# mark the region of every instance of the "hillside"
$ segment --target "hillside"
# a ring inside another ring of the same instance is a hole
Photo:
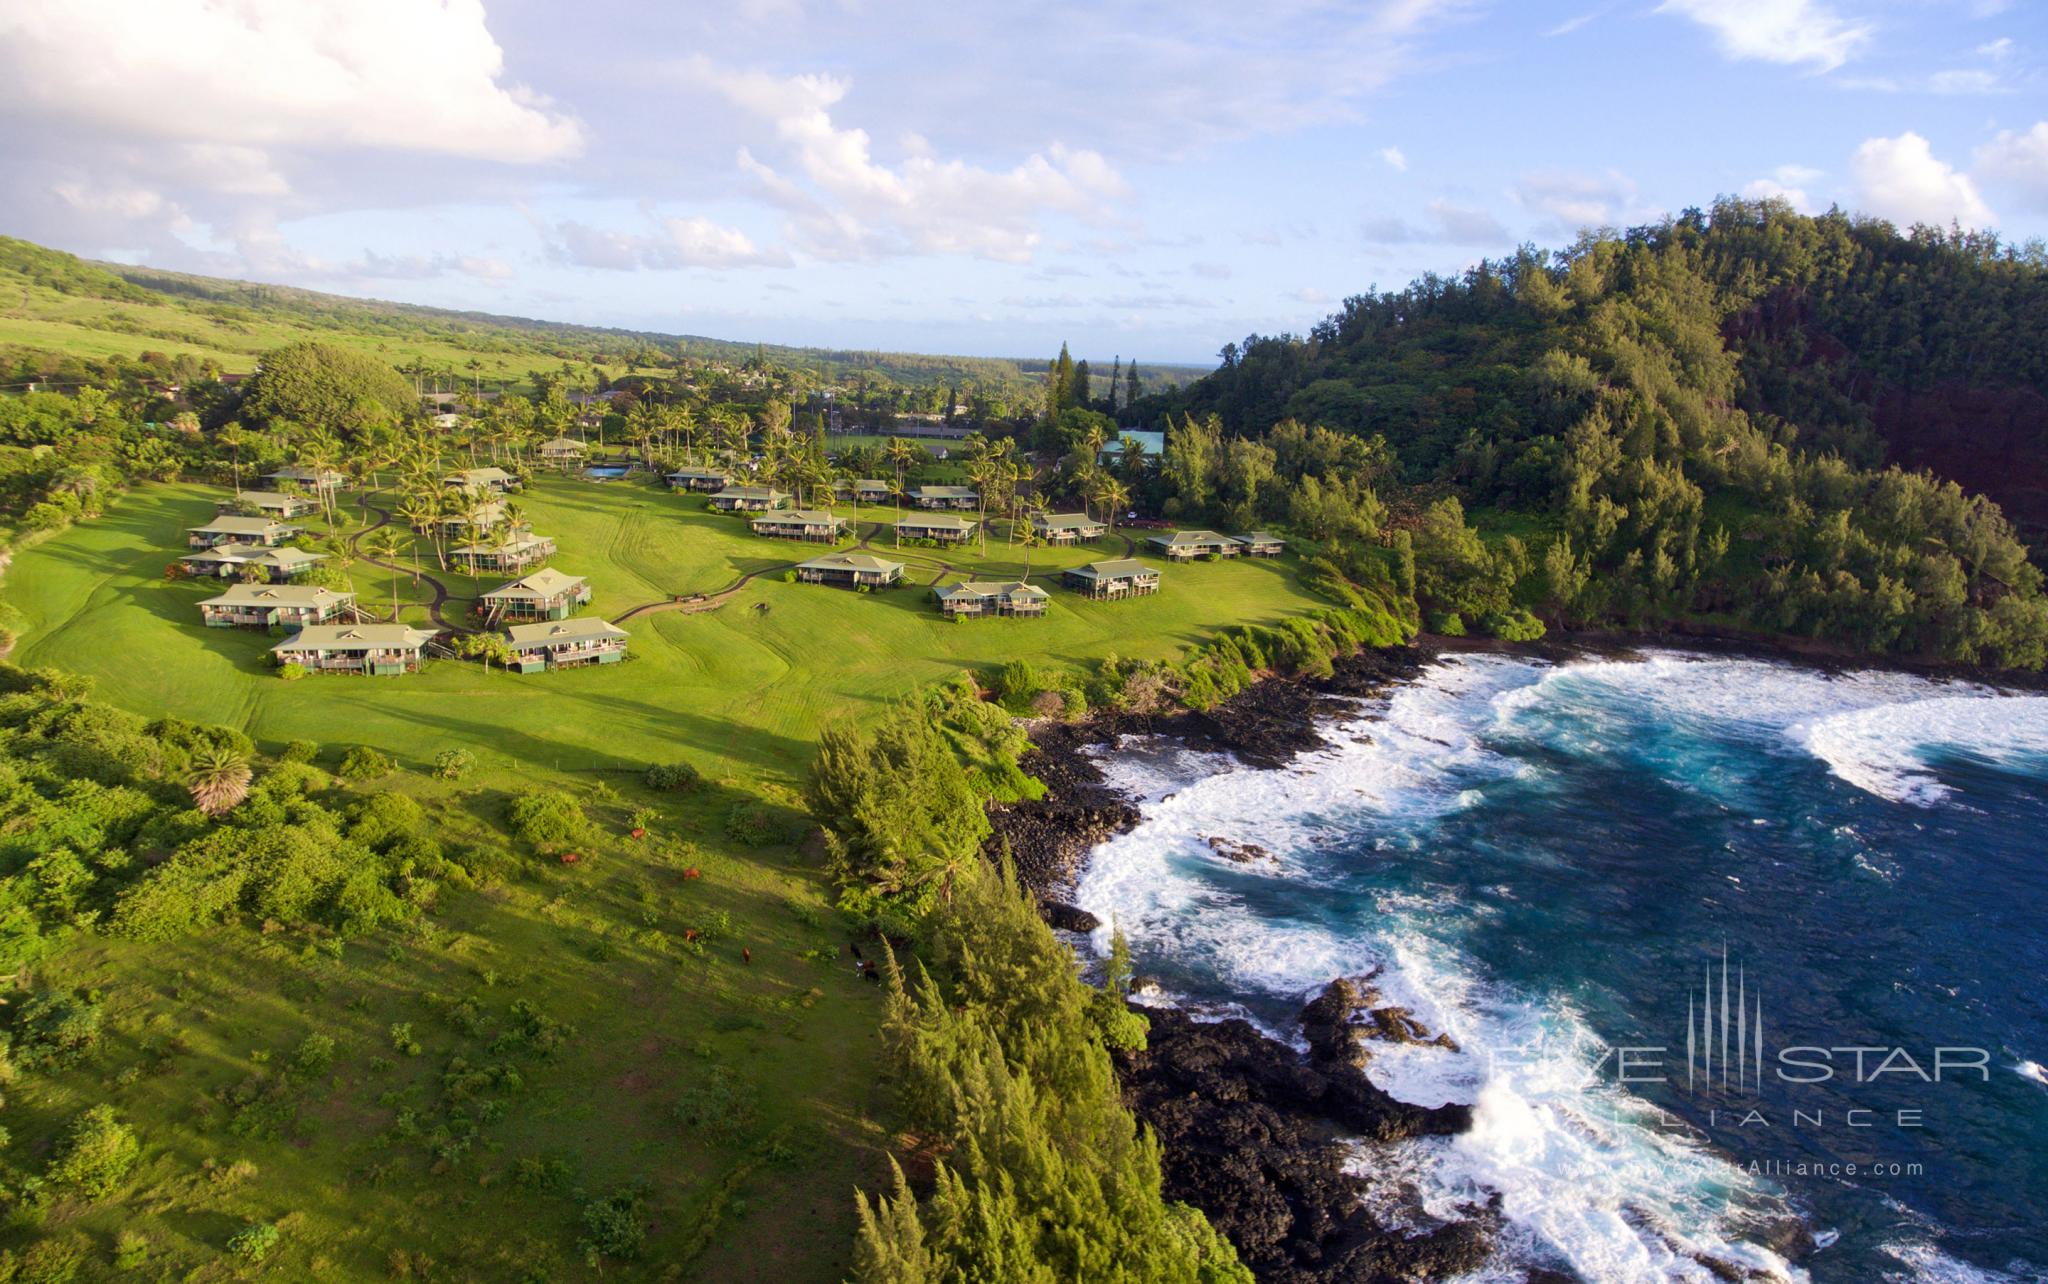
[[[20,240],[0,236],[0,373],[0,386],[38,375],[66,380],[61,359],[136,358],[147,352],[185,354],[229,372],[249,371],[265,350],[315,337],[372,352],[400,369],[421,369],[423,379],[451,389],[479,380],[487,386],[516,387],[533,371],[557,369],[563,362],[598,367],[613,376],[677,357],[738,363],[758,356],[831,385],[875,376],[911,387],[970,386],[1020,399],[1034,395],[1048,363],[1045,358],[1005,359],[798,347],[624,329],[605,328],[354,298],[307,290],[90,261]],[[1194,367],[1147,364],[1146,373],[1155,386],[1173,386],[1205,373]]]

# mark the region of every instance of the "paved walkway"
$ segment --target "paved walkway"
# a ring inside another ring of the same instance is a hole
[[[417,581],[430,586],[433,596],[426,606],[431,619],[443,629],[458,633],[471,631],[467,626],[451,623],[444,614],[445,606],[452,596],[444,583],[433,575],[405,565],[367,556],[360,552],[360,541],[365,534],[391,524],[392,518],[389,510],[371,505],[367,509],[377,515],[377,520],[354,534],[350,539],[351,546],[357,549],[359,558],[368,564],[414,576]]]

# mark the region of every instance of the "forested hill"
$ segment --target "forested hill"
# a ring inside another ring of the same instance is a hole
[[[2039,245],[2008,247],[1991,235],[1920,230],[1903,236],[1891,224],[1834,213],[1804,218],[1783,205],[1730,200],[1710,211],[1616,235],[1588,236],[1554,257],[1527,252],[1453,279],[1427,277],[1402,292],[1356,296],[1306,336],[1253,336],[1224,350],[1224,368],[1163,404],[1220,416],[1230,431],[1257,431],[1286,417],[1389,438],[1411,480],[1455,480],[1474,498],[1538,504],[1553,498],[1559,398],[1553,354],[1583,356],[1603,381],[1626,383],[1665,405],[1660,428],[1695,431],[1724,407],[1740,408],[1770,440],[1811,452],[1833,452],[1859,467],[1925,468],[1996,500],[2037,542],[2048,533],[2048,261]]]
[[[1452,496],[1488,531],[1516,533],[1496,577],[1542,617],[1567,624],[1638,627],[1686,623],[1819,638],[1855,649],[2039,667],[2048,657],[2048,609],[2039,572],[2001,506],[2018,515],[2038,542],[2048,531],[2048,266],[2040,245],[2009,247],[1988,236],[1895,228],[1838,214],[1804,218],[1782,204],[1724,201],[1711,210],[1618,234],[1589,235],[1555,256],[1528,250],[1453,278],[1428,277],[1399,292],[1356,296],[1306,336],[1255,336],[1226,348],[1217,373],[1138,408],[1188,428],[1199,418],[1227,438],[1283,444],[1309,426],[1382,442],[1389,469],[1375,485],[1420,533],[1425,503]],[[1521,569],[1525,548],[1543,563]]]

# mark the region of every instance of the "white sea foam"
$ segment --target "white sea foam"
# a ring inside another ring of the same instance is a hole
[[[1897,1260],[1906,1268],[1904,1272],[1888,1270],[1882,1275],[1887,1284],[2048,1284],[2048,1274],[2024,1262],[2009,1263],[2004,1271],[1972,1266],[1946,1254],[1930,1243],[1915,1241],[1888,1243],[1882,1246],[1884,1252]]]
[[[1092,944],[1106,952],[1112,923],[1129,934],[1140,963],[1167,958],[1249,1002],[1302,1001],[1335,976],[1372,972],[1383,996],[1459,1047],[1376,1045],[1366,1071],[1383,1089],[1414,1104],[1472,1103],[1476,1125],[1460,1137],[1405,1144],[1399,1156],[1378,1155],[1365,1166],[1424,1176],[1430,1211],[1443,1216],[1459,1201],[1499,1196],[1509,1224],[1501,1242],[1524,1259],[1568,1264],[1586,1279],[1708,1280],[1701,1257],[1739,1265],[1769,1279],[1803,1280],[1803,1272],[1741,1238],[1738,1209],[1771,1202],[1741,1171],[1685,1138],[1650,1126],[1645,1107],[1594,1072],[1599,1043],[1573,1009],[1557,1000],[1499,991],[1441,930],[1472,916],[1469,906],[1440,904],[1426,889],[1387,894],[1357,918],[1288,916],[1260,891],[1268,882],[1328,876],[1317,848],[1339,839],[1366,853],[1357,859],[1398,861],[1436,819],[1483,802],[1488,789],[1511,778],[1528,785],[1533,767],[1506,751],[1519,738],[1574,753],[1639,752],[1645,726],[1751,741],[1763,752],[1816,756],[1842,779],[1880,796],[1925,804],[1940,801],[1923,755],[1952,747],[2013,759],[2048,750],[2048,703],[1890,674],[1831,675],[1752,661],[1665,654],[1641,660],[1548,665],[1500,657],[1452,657],[1326,733],[1330,743],[1280,770],[1220,770],[1217,761],[1156,746],[1104,764],[1112,778],[1141,796],[1142,824],[1097,849],[1074,899],[1104,921]],[[1240,866],[1216,854],[1209,838],[1261,845],[1276,859]]]
[[[2013,1069],[2023,1077],[2041,1086],[2048,1086],[2048,1068],[2044,1068],[2041,1063],[2031,1060],[2023,1060]]]

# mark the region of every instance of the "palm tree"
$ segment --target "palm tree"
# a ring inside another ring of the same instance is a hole
[[[399,616],[399,581],[404,572],[399,560],[407,543],[395,528],[385,527],[367,533],[362,539],[363,549],[370,557],[385,560],[391,573],[392,622],[397,623]]]
[[[1104,506],[1109,532],[1113,534],[1118,513],[1129,503],[1130,492],[1124,484],[1113,477],[1104,477],[1100,484],[1099,493]]]
[[[1039,541],[1033,519],[1046,510],[1043,498],[1035,494],[1024,501],[1022,513],[1023,520],[1020,538],[1025,551],[1023,582],[1028,584],[1032,573],[1032,550]]]
[[[340,571],[345,585],[350,592],[355,591],[350,571],[357,558],[357,551],[352,541],[345,535],[336,533],[329,536],[326,542],[326,546],[335,567]]]
[[[195,806],[208,817],[218,817],[231,810],[246,798],[253,773],[245,756],[223,746],[214,745],[201,750],[195,758],[187,786]]]

